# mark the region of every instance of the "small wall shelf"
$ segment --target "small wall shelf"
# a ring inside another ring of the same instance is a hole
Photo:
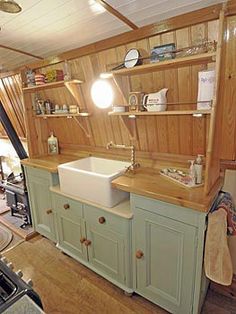
[[[129,112],[109,112],[108,115],[113,116],[151,116],[156,115],[154,116],[161,115],[200,115],[198,114],[206,115],[211,114],[211,110],[175,110],[173,111],[165,111],[159,112],[143,111],[137,112],[133,111]]]
[[[87,117],[91,115],[90,113],[84,112],[85,113],[72,114],[68,113],[62,114],[50,114],[35,115],[36,118],[40,118],[44,119],[51,118],[64,118],[81,117]]]
[[[61,81],[59,81],[50,83],[46,83],[42,85],[39,85],[30,87],[26,87],[22,89],[23,91],[28,92],[35,92],[46,89],[57,88],[61,87],[66,86],[66,83],[75,84],[81,84],[84,82],[80,80],[63,81],[65,80]]]
[[[110,71],[111,74],[120,75],[133,75],[137,74],[148,73],[156,71],[160,71],[171,68],[185,66],[190,65],[207,63],[211,62],[215,62],[216,53],[214,52],[210,52],[206,53],[198,54],[195,55],[184,57],[177,58],[163,61],[136,66],[132,68],[123,68],[118,70]]]

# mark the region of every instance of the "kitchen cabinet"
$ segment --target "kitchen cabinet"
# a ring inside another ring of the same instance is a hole
[[[85,222],[83,218],[82,209],[82,203],[63,197],[59,195],[55,196],[54,194],[53,199],[53,207],[56,213],[56,220],[58,236],[58,240],[57,247],[66,252],[71,253],[74,257],[82,259],[86,261],[88,257],[86,248],[83,243],[86,239],[85,237],[86,233],[85,228]]]
[[[52,193],[53,205],[53,210],[56,214],[56,220],[58,236],[58,240],[57,247],[69,255],[75,258],[82,263],[104,277],[128,292],[132,292],[131,257],[131,233],[130,220],[108,212],[105,210],[63,195]]]
[[[206,291],[201,290],[202,266],[205,225],[205,218],[206,214],[189,209],[154,200],[136,195],[132,195],[132,210],[134,214],[133,225],[133,244],[135,291],[155,303],[166,309],[172,313],[198,313],[199,304]]]
[[[97,269],[106,274],[110,277],[126,285],[126,278],[128,275],[130,262],[129,255],[129,221],[113,215],[106,213],[98,208],[89,205],[85,205],[84,210],[86,223],[87,239],[89,239],[90,243],[88,247],[88,252],[89,262]]]
[[[32,167],[25,166],[26,182],[29,196],[30,206],[33,224],[34,229],[41,234],[46,237],[55,242],[56,240],[55,219],[55,215],[52,208],[51,194],[48,188],[58,183],[58,174],[52,174],[44,170],[37,169]]]

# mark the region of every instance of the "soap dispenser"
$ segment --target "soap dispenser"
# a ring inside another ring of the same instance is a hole
[[[201,184],[202,182],[202,172],[203,164],[202,166],[203,162],[202,159],[203,155],[198,154],[195,162],[195,166],[196,180],[196,184]]]
[[[50,134],[50,137],[48,139],[48,154],[58,154],[59,152],[58,146],[58,142],[57,137],[54,136],[52,131]]]

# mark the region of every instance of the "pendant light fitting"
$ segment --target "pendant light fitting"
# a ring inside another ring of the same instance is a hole
[[[13,0],[0,0],[0,11],[6,12],[9,13],[14,13],[12,14],[18,13],[22,11],[22,9],[18,3],[17,3]]]

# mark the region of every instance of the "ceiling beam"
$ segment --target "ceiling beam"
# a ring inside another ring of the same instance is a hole
[[[98,3],[107,11],[118,18],[120,20],[126,24],[132,29],[134,30],[140,28],[132,22],[118,11],[106,2],[107,1],[101,0],[94,0]]]
[[[22,54],[38,59],[42,60],[45,59],[39,56],[37,56],[33,54],[17,49],[13,48],[3,45],[0,44],[0,48],[8,49],[8,50]]]

